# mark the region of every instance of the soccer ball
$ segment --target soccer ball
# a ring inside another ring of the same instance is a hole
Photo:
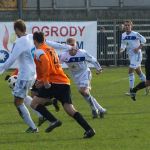
[[[11,89],[13,89],[15,86],[15,84],[17,80],[17,75],[12,75],[14,76],[10,76],[10,78],[8,80],[8,84]]]

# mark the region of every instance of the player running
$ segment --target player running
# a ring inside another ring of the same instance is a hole
[[[104,113],[106,113],[106,109],[101,106],[97,101],[91,94],[90,92],[91,88],[91,84],[90,84],[92,76],[90,69],[88,66],[87,62],[93,64],[97,71],[96,74],[100,74],[102,71],[102,69],[100,65],[94,57],[90,55],[83,49],[79,49],[79,50],[74,49],[63,53],[59,56],[61,63],[65,62],[69,68],[70,71],[74,81],[75,81],[76,84],[80,93],[87,102],[91,108],[93,118],[97,118],[99,115],[102,119],[104,117]],[[68,38],[67,40],[67,44],[72,46],[76,47],[76,39],[72,38]]]
[[[85,129],[84,138],[89,138],[95,135],[95,132],[90,126],[87,122],[82,116],[74,107],[72,103],[71,96],[70,85],[70,81],[69,79],[64,72],[62,68],[57,55],[54,49],[46,45],[45,40],[44,34],[41,32],[35,32],[33,36],[34,42],[35,45],[37,49],[35,52],[35,58],[37,74],[37,81],[35,85],[38,90],[38,95],[34,97],[32,102],[31,104],[32,108],[33,108],[41,113],[44,117],[52,122],[49,126],[45,131],[46,132],[50,132],[55,128],[61,126],[62,123],[52,115],[50,117],[49,113],[44,106],[45,102],[47,102],[45,98],[51,98],[53,97],[57,99],[61,102],[64,109],[66,113],[75,119],[80,126],[84,129]]]
[[[128,75],[129,73],[129,85],[130,91],[133,89],[135,80],[134,72],[135,70],[141,80],[145,82],[146,80],[145,74],[142,72],[141,68],[142,54],[141,50],[143,46],[146,42],[145,36],[144,38],[141,34],[137,33],[139,32],[132,31],[133,24],[131,20],[127,20],[125,21],[124,22],[124,27],[125,31],[122,35],[122,38],[120,52],[123,52],[126,48],[128,54],[130,63],[129,68]],[[130,92],[125,94],[130,95]]]

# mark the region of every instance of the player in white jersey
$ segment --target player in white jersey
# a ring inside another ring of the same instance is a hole
[[[105,112],[106,112],[106,109],[103,108],[90,93],[91,86],[90,83],[92,76],[90,69],[88,66],[87,62],[88,62],[94,65],[97,71],[97,75],[98,74],[102,72],[102,69],[100,65],[94,57],[90,55],[83,49],[79,49],[79,50],[74,49],[63,53],[59,56],[61,63],[65,62],[69,68],[69,69],[74,80],[77,86],[80,93],[88,103],[90,106],[92,110],[92,112],[93,118],[97,118],[99,114],[101,118],[103,117]],[[76,47],[76,40],[73,38],[68,38],[67,40],[67,44]]]
[[[144,38],[141,34],[137,33],[139,32],[132,31],[133,24],[131,20],[126,20],[125,22],[124,20],[124,25],[125,31],[122,35],[122,38],[120,52],[122,52],[126,49],[127,51],[130,63],[129,68],[128,75],[129,73],[129,85],[130,91],[133,89],[135,80],[134,72],[135,70],[141,80],[143,81],[147,81],[146,80],[145,74],[142,72],[141,68],[142,54],[141,50],[143,46],[146,42],[145,36]],[[125,94],[130,95],[130,92]]]
[[[14,22],[14,28],[15,32],[18,37],[11,52],[10,56],[4,64],[0,67],[0,71],[1,73],[5,71],[10,68],[10,67],[15,61],[16,59],[18,62],[18,71],[19,69],[18,77],[17,81],[15,85],[13,94],[14,96],[14,103],[20,115],[29,127],[26,131],[27,132],[33,133],[38,132],[38,130],[33,121],[28,110],[24,104],[23,102],[28,93],[28,91],[34,82],[36,78],[36,68],[32,54],[32,52],[34,49],[34,44],[32,39],[32,35],[28,34],[26,34],[26,27],[23,21],[21,20],[16,20],[18,21]]]

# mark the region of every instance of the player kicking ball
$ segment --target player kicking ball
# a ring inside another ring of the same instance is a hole
[[[42,116],[39,112],[34,110],[35,109],[32,109],[30,105],[31,105],[32,101],[32,97],[28,95],[28,96],[24,98],[24,104],[28,107],[36,114],[38,118],[38,122],[37,126],[40,127],[47,119]],[[11,74],[13,75],[7,75],[5,78],[6,82],[7,80],[8,85],[12,91],[12,94],[14,89],[14,88],[17,81],[17,76],[18,78],[17,73],[18,75],[18,69],[17,69]],[[51,105],[53,105],[55,109],[56,113],[57,111],[58,113],[59,109],[58,103],[56,99],[52,99],[48,101],[50,102],[46,104],[46,106]]]

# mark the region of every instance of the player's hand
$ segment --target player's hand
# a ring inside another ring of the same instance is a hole
[[[51,86],[51,84],[49,83],[44,83],[44,87],[47,89],[49,89]]]
[[[136,53],[138,53],[139,49],[140,48],[136,48],[132,50]]]
[[[10,75],[6,75],[5,78],[6,82],[10,77]]]
[[[119,49],[119,54],[122,54],[125,50],[122,48]]]
[[[96,74],[98,75],[103,72],[101,71],[104,69],[100,68],[102,69],[96,70]]]
[[[40,88],[44,86],[44,83],[41,81],[37,80],[35,83],[36,88]]]

